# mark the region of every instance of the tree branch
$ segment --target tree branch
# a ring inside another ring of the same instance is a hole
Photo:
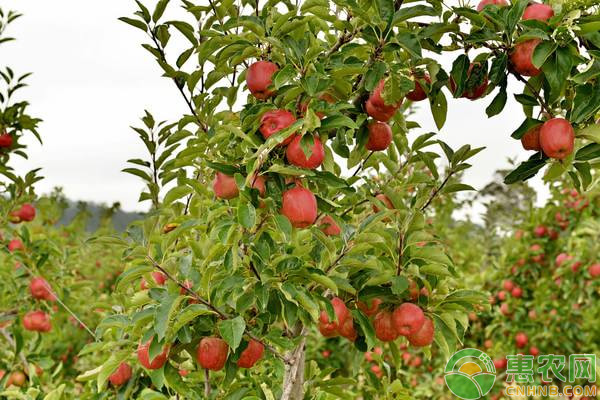
[[[424,206],[421,207],[420,211],[424,211],[431,203],[438,193],[442,190],[449,180],[454,173],[453,171],[450,171],[440,186],[433,190]]]
[[[525,84],[525,85],[537,99],[540,103],[542,108],[549,114],[554,117],[554,114],[552,110],[548,104],[546,102],[540,95],[538,91],[530,84],[530,82],[517,72],[511,71],[511,72],[517,79]]]

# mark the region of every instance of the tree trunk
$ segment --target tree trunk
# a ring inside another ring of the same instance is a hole
[[[305,348],[306,338],[303,338],[297,348],[290,353],[290,363],[286,365],[281,400],[302,400],[304,397],[304,386],[303,388],[304,380],[305,358]]]

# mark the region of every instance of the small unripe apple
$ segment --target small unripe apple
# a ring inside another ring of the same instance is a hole
[[[181,377],[186,377],[189,373],[189,371],[188,370],[180,369],[179,368],[178,373]]]
[[[223,339],[215,337],[206,337],[201,340],[197,349],[197,359],[202,368],[215,371],[222,370],[227,360],[229,348],[227,344]]]
[[[365,146],[367,150],[374,151],[378,151],[385,150],[390,144],[392,140],[392,131],[389,125],[384,122],[374,121],[368,124],[368,130],[369,134],[368,136],[368,140]]]
[[[31,294],[33,298],[38,299],[52,301],[56,299],[50,288],[49,283],[43,278],[39,277],[35,277],[31,279],[29,287]]]
[[[23,320],[23,326],[25,330],[41,332],[47,332],[51,331],[52,327],[49,315],[43,311],[31,311],[24,315]]]
[[[540,131],[540,143],[543,151],[548,157],[558,159],[563,159],[569,156],[573,152],[574,146],[574,131],[572,126],[567,120],[560,118],[553,118],[544,123]]]
[[[278,66],[270,61],[257,61],[248,68],[246,76],[246,83],[249,90],[254,97],[261,100],[265,100],[273,95],[275,92],[268,89],[272,84],[272,77],[275,72],[278,71]]]
[[[13,239],[9,242],[8,247],[9,252],[13,252],[19,250],[23,251],[24,250],[24,246],[21,240],[17,239]]]
[[[242,352],[238,361],[237,362],[237,366],[241,368],[250,368],[253,366],[262,358],[264,350],[264,345],[261,343],[253,339],[248,342],[248,346]]]
[[[364,314],[368,316],[372,316],[376,314],[382,302],[382,300],[378,298],[374,298],[369,302],[367,301],[366,303],[361,301],[357,301],[357,306]]]
[[[518,348],[522,348],[526,346],[528,342],[528,338],[526,334],[522,332],[519,332],[515,337],[515,343]]]
[[[477,9],[477,11],[480,12],[487,6],[494,5],[499,7],[503,7],[508,6],[508,3],[504,0],[483,0],[478,4]]]
[[[328,236],[335,236],[340,235],[341,231],[341,229],[334,219],[330,216],[326,215],[319,221],[320,229]]]
[[[523,76],[537,76],[542,71],[534,66],[532,59],[535,48],[542,41],[539,39],[532,39],[516,44],[510,53],[510,60],[513,70]]]
[[[600,276],[600,264],[597,263],[592,265],[588,268],[588,271],[590,275],[592,278],[596,278]]]
[[[405,336],[411,335],[417,333],[422,328],[426,318],[421,308],[413,303],[403,303],[393,311],[393,318],[394,326],[399,334]]]
[[[383,193],[379,193],[374,197],[383,203],[388,209],[394,209],[394,206],[390,199],[384,194]],[[379,212],[380,210],[378,206],[374,204],[373,204],[372,208],[375,213]]]
[[[138,360],[143,367],[150,370],[160,369],[167,361],[168,357],[169,350],[169,346],[164,346],[162,352],[154,357],[151,361],[150,359],[149,350],[154,338],[155,337],[151,337],[146,343],[139,343],[137,350],[137,356]]]
[[[413,76],[415,85],[415,89],[407,94],[406,98],[414,102],[425,100],[427,98],[427,94],[422,86],[420,80],[425,81],[428,85],[432,82],[428,74],[423,74],[420,76]]]
[[[428,318],[425,318],[425,321],[420,329],[416,332],[407,336],[409,343],[413,346],[418,347],[422,347],[430,345],[433,341],[434,337],[434,325],[432,320]]]
[[[539,136],[540,131],[542,125],[541,124],[529,130],[522,136],[521,141],[523,148],[526,150],[541,151],[541,146]]]
[[[113,386],[120,386],[128,382],[132,375],[132,369],[129,364],[125,362],[121,362],[116,371],[109,376],[109,380]]]
[[[373,323],[374,328],[376,336],[378,339],[384,342],[394,341],[400,335],[395,328],[391,312],[383,310],[377,313],[374,318]]]
[[[310,158],[305,154],[301,146],[302,136],[295,136],[295,137],[288,146],[286,150],[286,159],[292,164],[301,168],[314,169],[321,165],[325,157],[325,153],[324,148],[320,140],[317,136],[313,136],[313,142],[311,147],[310,145]]]
[[[534,3],[526,7],[524,12],[522,16],[522,20],[533,20],[546,21],[554,16],[554,12],[551,6],[546,4]]]
[[[217,172],[214,180],[213,181],[213,190],[216,196],[217,197],[223,199],[232,199],[238,196],[239,192],[236,182],[234,177],[225,174],[221,172]]]
[[[317,203],[316,198],[311,191],[302,187],[298,186],[284,192],[283,195],[281,214],[287,217],[291,224],[297,228],[305,228],[313,224],[317,217]]]
[[[264,113],[261,117],[259,130],[265,140],[282,130],[287,128],[291,125],[296,122],[296,118],[290,111],[282,109],[277,109],[275,110],[270,110]],[[287,145],[293,140],[295,135],[293,133],[282,142],[278,145],[282,146]]]

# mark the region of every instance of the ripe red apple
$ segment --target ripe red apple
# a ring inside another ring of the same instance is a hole
[[[571,267],[572,272],[577,272],[578,268],[582,265],[582,262],[578,261],[577,261],[573,263]]]
[[[422,347],[430,345],[433,341],[434,337],[434,325],[432,320],[428,318],[425,318],[425,321],[420,329],[416,332],[407,336],[409,343],[413,346],[418,347]]]
[[[341,229],[334,219],[330,216],[326,215],[319,221],[320,229],[328,236],[335,236],[340,235],[341,231]]]
[[[370,301],[370,306],[368,302],[357,301],[357,306],[364,314],[368,316],[372,316],[376,314],[382,302],[382,300],[378,298],[375,298]]]
[[[125,362],[121,362],[116,371],[109,376],[109,380],[113,386],[120,386],[128,382],[132,375],[132,369],[129,364]]]
[[[489,83],[487,71],[480,71],[481,67],[479,63],[471,63],[468,69],[467,74],[467,79],[466,86],[463,92],[460,96],[461,97],[473,100],[479,99],[486,91]],[[456,84],[451,76],[450,81],[450,89],[453,94],[456,90]],[[478,74],[475,79],[471,79],[471,76],[475,69]]]
[[[154,271],[150,274],[157,285],[162,286],[166,283],[167,278],[162,272],[156,271]],[[141,290],[145,290],[149,288],[148,284],[144,278],[143,277],[140,283],[140,288]]]
[[[507,300],[506,299],[506,292],[504,291],[499,291],[497,295],[498,299],[501,301]]]
[[[319,321],[319,331],[326,337],[334,337],[341,333],[340,331],[348,319],[351,319],[350,313],[343,300],[335,296],[331,301],[336,317],[336,321],[330,321],[327,313],[325,310],[321,311]],[[344,334],[352,334],[352,330],[349,325],[344,328]]]
[[[536,47],[541,41],[540,39],[533,39],[525,41],[516,44],[512,50],[510,56],[510,60],[513,70],[523,76],[536,76],[542,71],[534,66],[532,61],[533,53]]]
[[[28,222],[33,221],[36,215],[36,210],[31,204],[27,203],[23,204],[18,212],[18,215],[22,221],[26,221]]]
[[[537,357],[539,354],[540,353],[538,348],[535,346],[531,346],[529,349],[529,354],[535,357]]]
[[[339,334],[344,337],[353,342],[355,341],[358,336],[353,323],[353,319],[350,315],[350,317],[346,319],[343,323],[344,324],[339,325]]]
[[[52,328],[52,327],[49,315],[43,311],[32,311],[25,314],[23,318],[23,326],[25,330],[41,332],[49,332]]]
[[[403,303],[393,311],[393,320],[395,328],[400,335],[407,336],[417,333],[423,326],[426,319],[422,309],[418,306],[412,303]]]
[[[367,150],[374,151],[378,151],[385,150],[390,144],[392,140],[392,131],[389,125],[384,122],[374,121],[368,124],[368,130],[369,134],[368,136],[368,140],[365,146]]]
[[[429,85],[431,82],[430,76],[427,74],[422,74],[421,76],[417,76],[413,75],[414,80],[415,84],[415,89],[407,94],[406,98],[414,102],[425,100],[427,98],[427,94],[423,88],[420,81],[425,81]]]
[[[264,176],[260,175],[256,175],[253,179],[251,183],[251,188],[258,190],[261,197],[264,197],[266,192],[266,179]]]
[[[178,373],[181,377],[186,377],[189,373],[189,371],[188,370],[180,369],[179,368]]]
[[[522,20],[533,20],[546,21],[554,16],[554,12],[551,6],[546,4],[534,3],[526,7],[524,12],[522,16]]]
[[[520,287],[516,287],[512,289],[511,294],[513,297],[517,298],[521,298],[523,293],[522,289]]]
[[[152,360],[150,360],[149,351],[151,344],[155,337],[151,337],[146,343],[139,343],[137,351],[137,356],[140,363],[144,368],[152,370],[159,369],[167,362],[169,350],[169,346],[164,346],[162,352],[154,357]]]
[[[534,244],[530,246],[530,251],[535,252],[537,252],[541,250],[542,249],[541,245],[537,244]]]
[[[417,368],[421,366],[422,364],[422,358],[418,356],[414,357],[416,358],[413,358],[410,364],[411,367]]]
[[[239,193],[239,189],[238,188],[234,177],[225,174],[221,172],[217,172],[212,184],[214,193],[215,193],[216,197],[223,199],[231,199],[237,197]]]
[[[592,278],[595,278],[600,276],[600,264],[597,263],[592,265],[588,268],[588,271]]]
[[[380,379],[383,377],[384,373],[380,366],[378,365],[372,365],[370,368],[370,370],[374,373],[376,377]]]
[[[493,360],[494,365],[496,369],[500,370],[501,369],[505,369],[507,366],[507,362],[506,358],[503,358],[499,359]]]
[[[365,358],[368,362],[372,362],[374,361],[373,354],[382,355],[383,353],[383,349],[380,347],[375,347],[374,346],[373,351],[369,351],[365,352]]]
[[[19,250],[23,251],[24,250],[24,246],[21,240],[17,239],[13,239],[9,242],[8,247],[9,252],[13,252]]]
[[[555,263],[556,267],[560,267],[564,262],[569,261],[573,259],[574,258],[566,253],[561,253],[557,255],[555,259]]]
[[[56,298],[51,289],[48,283],[44,278],[40,277],[35,277],[31,279],[29,287],[32,297],[36,299],[46,300],[50,301],[54,301]]]
[[[253,366],[262,358],[264,350],[264,345],[261,343],[253,339],[248,342],[248,346],[242,352],[238,361],[237,362],[237,366],[241,368],[250,368]]]
[[[540,151],[541,147],[539,136],[542,124],[541,124],[529,130],[522,136],[521,141],[522,145],[525,150],[529,150]]]
[[[397,110],[402,105],[402,100],[395,104],[386,104],[382,96],[385,83],[383,78],[371,94],[365,105],[365,109],[368,115],[377,120],[382,122],[386,122],[393,117]]]
[[[9,148],[12,146],[13,142],[12,136],[9,134],[5,132],[6,133],[0,134],[0,149],[3,148]]]
[[[505,316],[509,316],[511,313],[509,307],[510,306],[506,303],[502,303],[500,307],[500,312]]]
[[[534,236],[540,238],[546,236],[548,232],[547,228],[543,225],[538,225],[534,230]]]
[[[277,109],[275,110],[270,110],[264,113],[261,117],[259,130],[265,140],[282,130],[287,128],[295,122],[296,122],[296,118],[290,111],[282,109]],[[293,133],[283,141],[280,146],[288,145],[293,140],[294,136]]]
[[[24,386],[26,379],[26,377],[24,373],[20,371],[14,371],[8,378],[5,384],[6,389],[7,388],[11,386],[15,386],[20,387]]]
[[[313,143],[310,147],[310,158],[305,154],[301,146],[302,136],[295,136],[295,137],[288,146],[286,150],[286,157],[289,163],[302,168],[314,169],[321,165],[325,157],[325,153],[324,148],[320,140],[317,136],[313,136]]]
[[[558,159],[563,159],[569,156],[573,152],[574,146],[574,131],[572,126],[567,120],[560,118],[552,118],[544,123],[540,131],[540,143],[543,151],[548,157]]]
[[[528,338],[526,334],[522,332],[519,332],[515,337],[515,343],[518,348],[522,348],[526,346],[528,342]]]
[[[511,291],[515,286],[513,282],[509,280],[505,280],[503,283],[503,288],[507,291]]]
[[[508,6],[508,3],[504,0],[483,0],[478,4],[477,9],[477,11],[480,12],[487,6],[494,5],[499,7],[503,7]]]
[[[549,239],[552,240],[557,240],[559,236],[559,235],[558,231],[554,230],[555,229],[550,229],[548,235]]]
[[[383,203],[388,209],[394,209],[394,206],[390,199],[384,194],[383,193],[379,193],[374,197]],[[380,211],[379,207],[376,206],[378,205],[373,204],[372,208],[375,213],[379,212]]]
[[[292,225],[297,228],[305,228],[313,224],[317,217],[317,202],[313,193],[309,189],[298,186],[284,192],[283,195],[281,214],[287,217]]]
[[[374,316],[373,324],[376,336],[378,339],[384,342],[394,341],[400,335],[395,328],[393,320],[392,313],[383,309]]]
[[[197,359],[202,368],[217,371],[222,370],[227,360],[229,347],[223,339],[215,337],[206,337],[201,340],[197,349]]]
[[[275,92],[268,89],[272,84],[272,76],[278,69],[277,65],[269,61],[257,61],[248,68],[246,76],[246,83],[249,90],[254,97],[261,100],[265,100],[273,95]]]

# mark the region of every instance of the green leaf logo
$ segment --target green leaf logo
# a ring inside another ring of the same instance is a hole
[[[496,371],[493,362],[489,356],[480,350],[471,348],[467,348],[456,352],[448,361],[444,372],[446,384],[453,394],[462,399],[469,400],[474,400],[479,399],[488,394],[494,385],[496,377]]]

